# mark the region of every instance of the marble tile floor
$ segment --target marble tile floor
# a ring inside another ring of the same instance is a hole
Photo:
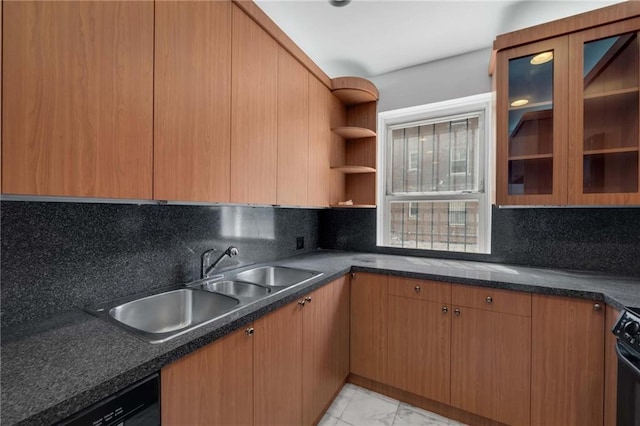
[[[348,383],[342,389],[317,426],[464,426],[461,423],[399,401],[363,388]]]

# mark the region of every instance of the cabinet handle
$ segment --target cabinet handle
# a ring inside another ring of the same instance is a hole
[[[597,303],[593,305],[593,310],[596,311],[600,311],[602,308],[603,307],[599,304]]]
[[[421,289],[422,288],[418,285],[416,285],[414,289],[416,293],[420,293]]]
[[[254,333],[254,328],[252,327],[245,329],[245,334],[248,336],[252,336]]]
[[[356,273],[354,272],[351,273],[351,278],[354,279],[356,279]]]
[[[310,302],[309,303],[313,300],[312,299],[311,297],[307,297],[303,300],[306,302]]]
[[[298,304],[302,307],[304,307],[306,302],[304,301],[306,300],[302,300],[298,301]]]
[[[442,312],[446,314],[447,312],[448,314],[448,308],[447,306],[443,306],[442,308]]]
[[[490,304],[494,301],[493,300],[491,296],[487,296],[486,298],[486,302],[489,304]]]
[[[456,308],[454,311],[454,313],[456,316],[460,316],[461,312],[460,309]]]

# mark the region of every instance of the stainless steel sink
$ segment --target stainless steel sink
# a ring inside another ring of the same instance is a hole
[[[209,291],[213,291],[236,297],[251,299],[267,296],[271,291],[271,289],[254,284],[246,283],[237,281],[227,280],[225,281],[209,282],[202,285],[201,288]]]
[[[236,274],[235,279],[269,287],[286,287],[305,282],[323,274],[319,272],[294,268],[275,266],[266,266],[252,269]]]
[[[184,288],[141,298],[115,306],[97,309],[95,313],[99,316],[101,312],[105,319],[114,321],[140,337],[152,343],[160,343],[206,324],[231,311],[240,303],[237,299],[221,294],[190,288]],[[104,315],[108,310],[108,316]]]

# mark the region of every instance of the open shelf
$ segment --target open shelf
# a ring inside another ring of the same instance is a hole
[[[377,169],[371,167],[363,166],[338,166],[330,168],[333,170],[345,174],[356,174],[371,173],[375,173]]]
[[[347,126],[343,127],[338,127],[331,129],[332,131],[345,139],[358,139],[363,138],[376,137],[376,132],[373,131],[367,128]]]
[[[631,152],[636,152],[640,149],[636,146],[634,147],[626,147],[612,148],[592,150],[588,150],[584,151],[584,155],[607,154],[611,154]]]
[[[376,87],[368,80],[357,77],[341,77],[332,79],[332,93],[346,106],[348,106],[377,101],[379,97],[379,93]]]
[[[347,106],[376,101],[377,97],[373,94],[365,90],[357,89],[346,89],[338,89],[333,91],[333,94],[339,98],[343,104]]]
[[[553,154],[549,153],[550,154],[537,154],[529,155],[513,156],[508,158],[509,161],[530,160],[538,159],[551,158],[553,157]]]
[[[585,94],[584,98],[585,100],[602,98],[606,97],[632,93],[637,93],[640,89],[637,87],[631,87],[627,88],[615,90],[611,90],[607,91],[588,94]]]

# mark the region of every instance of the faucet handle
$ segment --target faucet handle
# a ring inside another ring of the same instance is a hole
[[[239,250],[234,246],[229,246],[227,250],[229,256],[231,257],[235,256],[239,254]]]

